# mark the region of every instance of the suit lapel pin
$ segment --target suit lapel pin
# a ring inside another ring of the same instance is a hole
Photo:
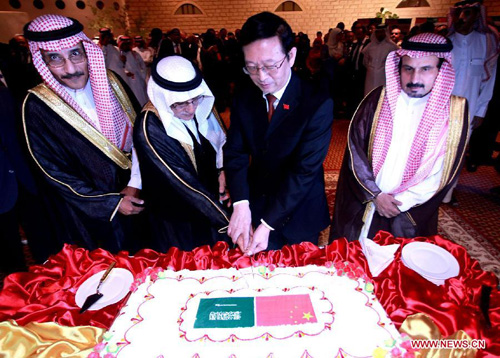
[[[283,104],[284,111],[285,110],[289,110],[290,108],[291,107],[287,104]]]

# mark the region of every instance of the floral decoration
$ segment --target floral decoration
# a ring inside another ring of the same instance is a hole
[[[135,292],[136,292],[139,286],[145,282],[146,282],[147,277],[149,276],[151,277],[151,281],[154,282],[158,279],[160,278],[161,279],[166,277],[166,276],[163,269],[159,267],[148,267],[136,276],[135,279],[131,285],[130,291]]]
[[[374,350],[373,355],[374,358],[415,358],[415,350],[411,346],[411,339],[408,335],[403,333],[400,338],[396,340],[390,339],[384,342],[385,347],[378,347]]]

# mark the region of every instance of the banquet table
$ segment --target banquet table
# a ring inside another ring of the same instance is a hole
[[[86,357],[99,357],[92,350],[112,323],[127,298],[101,309],[80,314],[75,299],[75,294],[81,284],[94,274],[107,268],[115,260],[117,267],[129,270],[135,277],[149,267],[197,270],[203,269],[240,268],[259,265],[291,266],[320,265],[335,262],[349,262],[362,267],[374,284],[376,296],[396,326],[400,328],[406,318],[422,312],[434,322],[442,338],[449,337],[461,329],[472,339],[484,339],[487,347],[477,352],[477,357],[500,357],[500,294],[498,290],[498,280],[493,273],[482,270],[478,262],[469,256],[465,248],[439,236],[423,237],[408,239],[394,237],[388,233],[381,231],[372,240],[380,245],[400,244],[393,262],[377,277],[372,277],[366,259],[358,242],[347,242],[343,237],[322,248],[309,243],[285,246],[281,250],[262,252],[251,257],[244,256],[239,249],[230,248],[228,244],[220,242],[211,247],[203,246],[186,253],[173,247],[166,253],[160,253],[146,248],[131,256],[125,251],[114,255],[102,249],[90,251],[69,244],[43,264],[30,267],[29,272],[14,273],[5,278],[4,287],[0,294],[0,357],[53,357],[57,356]],[[460,266],[459,276],[446,280],[444,285],[438,287],[404,265],[401,260],[401,250],[407,244],[416,241],[433,243],[447,250],[456,258]],[[487,327],[479,305],[483,285],[491,287],[489,315],[492,327]]]

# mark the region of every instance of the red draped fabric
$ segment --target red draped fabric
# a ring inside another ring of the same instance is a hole
[[[31,322],[56,322],[64,326],[91,325],[108,329],[125,300],[97,311],[90,311],[80,314],[74,298],[78,287],[92,275],[107,268],[113,260],[117,261],[116,267],[126,268],[136,275],[148,267],[171,267],[176,270],[216,269],[234,267],[241,268],[259,264],[274,264],[278,266],[301,266],[310,264],[323,265],[328,261],[348,261],[359,265],[370,275],[367,263],[358,242],[349,243],[344,239],[338,239],[323,249],[309,243],[284,247],[280,250],[260,253],[251,258],[243,256],[239,249],[230,249],[226,243],[218,243],[212,247],[204,246],[189,252],[184,252],[174,248],[163,254],[147,249],[141,251],[131,258],[125,251],[115,255],[101,249],[90,252],[84,249],[66,245],[61,252],[53,256],[43,265],[30,267],[30,272],[10,274],[5,280],[4,288],[0,293],[0,321],[14,319],[20,326]],[[377,277],[373,278],[376,296],[398,328],[407,316],[422,311],[434,320],[445,338],[461,328],[473,339],[486,339],[487,348],[478,353],[478,357],[500,357],[500,294],[497,288],[498,280],[492,273],[483,271],[477,261],[470,258],[465,248],[438,236],[410,239],[395,238],[386,232],[379,232],[373,240],[381,245],[402,244],[393,263]],[[448,250],[459,262],[461,269],[458,277],[447,280],[444,286],[436,286],[401,263],[401,247],[412,241],[432,242]],[[486,328],[479,306],[482,285],[493,287],[490,306],[491,329]]]

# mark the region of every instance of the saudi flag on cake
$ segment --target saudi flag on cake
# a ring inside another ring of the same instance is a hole
[[[299,294],[297,295],[263,296],[255,297],[237,297],[215,298],[201,298],[196,317],[194,328],[242,328],[258,326],[268,326],[293,325],[317,322],[309,294]]]

